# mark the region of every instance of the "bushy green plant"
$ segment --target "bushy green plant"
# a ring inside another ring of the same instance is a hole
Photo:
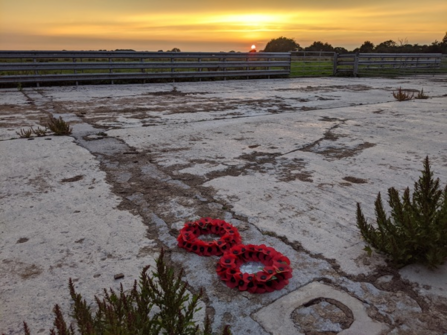
[[[47,127],[56,135],[69,135],[72,133],[72,129],[69,125],[69,124],[65,122],[62,118],[63,117],[59,117],[59,119],[53,118],[55,117],[50,117],[50,119],[47,124]]]
[[[388,218],[383,208],[380,192],[375,202],[375,210],[377,222],[377,228],[367,223],[361,210],[361,206],[357,202],[357,224],[363,237],[369,245],[381,252],[389,256],[394,264],[399,267],[413,263],[421,263],[426,265],[430,268],[435,268],[444,263],[447,257],[447,185],[442,192],[439,186],[439,178],[434,181],[428,156],[424,161],[424,167],[422,175],[414,185],[413,194],[410,198],[410,191],[407,186],[401,201],[398,192],[394,187],[388,190],[390,210],[392,215]],[[364,250],[372,252],[368,245]]]
[[[202,293],[190,296],[187,292],[187,283],[181,281],[183,270],[176,275],[172,267],[167,266],[164,261],[163,249],[157,261],[156,271],[151,272],[155,280],[147,275],[148,267],[143,268],[138,284],[136,280],[132,289],[128,292],[124,291],[122,284],[119,292],[104,289],[104,298],[101,299],[95,296],[96,306],[94,314],[92,309],[75,289],[73,283],[70,278],[69,285],[70,294],[74,304],[72,316],[77,326],[68,325],[58,305],[54,307],[55,318],[54,323],[55,329],[50,330],[50,335],[148,335],[211,335],[211,324],[207,315],[202,331],[193,319],[194,313],[198,311],[197,305]],[[227,325],[221,335],[232,335]],[[31,333],[26,323],[24,323],[24,330],[26,335],[30,335]]]
[[[402,88],[399,88],[397,92],[394,92],[393,90],[393,95],[396,100],[401,101],[407,101],[413,99],[414,95],[413,93],[408,93],[402,90]]]

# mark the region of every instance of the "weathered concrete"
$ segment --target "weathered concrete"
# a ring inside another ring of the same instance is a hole
[[[348,329],[343,330],[337,333],[343,335],[356,335],[360,334],[379,335],[388,330],[385,325],[375,322],[367,315],[366,310],[362,303],[348,294],[321,283],[313,282],[281,298],[254,314],[254,318],[268,331],[274,335],[292,334],[303,335],[299,328],[294,323],[290,317],[294,310],[316,299],[323,298],[329,298],[341,303],[351,310],[354,320]]]
[[[139,217],[129,212],[116,209],[121,200],[112,193],[105,179],[105,173],[99,169],[99,164],[89,152],[75,144],[71,137],[48,137],[29,140],[0,141],[1,165],[0,213],[1,217],[0,226],[1,239],[0,244],[0,297],[1,331],[7,334],[18,334],[25,319],[36,333],[42,333],[41,329],[51,329],[53,322],[52,308],[57,303],[65,310],[69,311],[68,279],[72,278],[76,289],[88,299],[101,292],[102,288],[112,287],[118,289],[120,284],[130,287],[145,265],[155,265],[153,257],[158,251],[156,244],[146,237],[146,228]],[[123,273],[125,278],[116,282],[114,274]]]
[[[165,247],[172,262],[185,268],[185,277],[194,292],[204,287],[204,300],[213,319],[215,331],[230,323],[235,334],[268,334],[271,318],[261,320],[252,318],[289,296],[309,294],[309,288],[320,285],[332,287],[345,307],[341,309],[325,301],[310,308],[310,314],[323,311],[333,316],[331,325],[337,329],[339,320],[353,312],[353,324],[362,318],[353,310],[364,310],[367,319],[393,334],[442,334],[447,333],[445,283],[446,264],[435,272],[414,265],[398,271],[387,266],[382,255],[366,256],[355,222],[355,203],[359,202],[370,221],[374,217],[373,202],[378,192],[384,193],[391,185],[400,189],[411,185],[419,176],[423,158],[429,154],[433,169],[443,185],[447,182],[447,153],[445,148],[447,109],[447,77],[439,76],[390,79],[342,78],[237,81],[106,86],[60,87],[1,91],[0,100],[1,203],[0,292],[2,300],[0,330],[7,329],[7,334],[16,334],[21,321],[26,318],[34,329],[49,328],[53,303],[65,303],[67,277],[78,278],[78,290],[87,297],[100,292],[100,288],[114,286],[113,273],[126,272],[125,285],[137,276],[143,265],[151,263],[160,247]],[[294,276],[283,290],[261,295],[253,295],[230,289],[217,279],[215,272],[216,257],[200,257],[176,248],[176,237],[184,222],[204,216],[218,217],[229,221],[238,227],[245,243],[270,245],[290,258]],[[75,140],[60,137],[19,139],[15,131],[34,125],[43,126],[50,113],[71,122]],[[390,93],[399,87],[409,90],[423,90],[431,99],[396,102]],[[285,317],[284,324],[294,321],[310,324],[306,307],[293,315]],[[326,291],[315,290],[313,297],[321,299]],[[13,314],[28,302],[31,309]],[[100,259],[103,253],[113,255],[113,259]],[[378,333],[374,325],[368,334]]]

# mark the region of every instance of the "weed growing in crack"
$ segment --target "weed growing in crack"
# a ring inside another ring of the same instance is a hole
[[[401,101],[407,101],[413,99],[414,95],[414,93],[408,93],[402,90],[401,86],[396,93],[393,90],[393,95],[396,100]]]
[[[408,186],[405,190],[401,202],[398,191],[392,187],[388,191],[391,216],[388,218],[383,208],[380,192],[375,202],[377,228],[366,222],[359,203],[357,203],[357,224],[363,237],[370,246],[389,256],[394,264],[399,267],[413,263],[421,263],[433,269],[444,263],[447,257],[447,185],[442,192],[439,186],[439,178],[434,180],[429,161],[428,155],[425,159],[422,175],[414,185],[412,198]],[[368,253],[372,251],[368,245],[365,249]]]
[[[72,324],[68,325],[59,306],[55,305],[54,310],[55,318],[54,322],[55,328],[50,331],[50,335],[73,335],[77,334],[86,335],[134,335],[138,334],[151,335],[165,334],[170,335],[211,335],[211,324],[207,314],[204,324],[205,329],[201,330],[194,320],[194,313],[200,310],[197,306],[201,294],[190,296],[186,291],[188,283],[182,282],[183,269],[178,275],[174,274],[173,268],[166,265],[164,259],[163,249],[156,263],[156,271],[151,272],[156,281],[147,274],[149,266],[143,268],[138,284],[136,280],[131,291],[124,291],[122,284],[119,292],[104,289],[104,298],[100,299],[95,296],[96,312],[92,313],[92,308],[86,302],[80,294],[76,292],[72,280],[69,280],[69,289],[73,305],[73,311],[72,315],[76,327]],[[24,329],[25,335],[30,335],[31,331],[25,322]],[[227,325],[221,335],[232,335]]]
[[[421,90],[415,98],[416,99],[427,99],[430,97],[426,95],[425,96],[423,89],[421,89]]]
[[[23,129],[20,129],[20,132],[16,132],[17,135],[21,138],[30,138],[32,134],[33,133],[32,128],[27,130]]]
[[[39,137],[46,136],[48,131],[47,128],[42,129],[39,127],[36,128],[38,129],[34,129],[31,127],[32,132],[37,136]]]
[[[59,117],[59,119],[53,118],[55,117],[50,117],[50,119],[47,124],[47,127],[56,135],[69,135],[72,133],[72,129],[69,125],[69,124],[65,122],[62,118],[63,117]]]

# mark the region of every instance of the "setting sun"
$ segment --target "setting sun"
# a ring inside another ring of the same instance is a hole
[[[256,48],[257,47],[253,44],[251,47],[252,50],[255,50]]]

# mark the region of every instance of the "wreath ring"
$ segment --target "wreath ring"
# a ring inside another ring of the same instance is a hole
[[[222,220],[207,218],[202,218],[193,222],[186,222],[177,239],[178,243],[178,246],[202,256],[209,256],[214,255],[219,256],[223,255],[225,251],[229,250],[233,246],[241,243],[241,237],[236,227]],[[200,239],[198,236],[212,234],[220,236],[220,239],[207,242]]]
[[[289,283],[289,280],[292,276],[292,269],[290,266],[290,260],[285,256],[277,251],[273,248],[262,245],[244,245],[240,244],[227,251],[221,258],[216,269],[218,275],[226,284],[230,288],[237,288],[241,291],[247,291],[251,293],[264,293],[282,289]],[[241,272],[240,268],[245,262],[253,261],[262,263],[265,266],[255,273],[245,273]]]

